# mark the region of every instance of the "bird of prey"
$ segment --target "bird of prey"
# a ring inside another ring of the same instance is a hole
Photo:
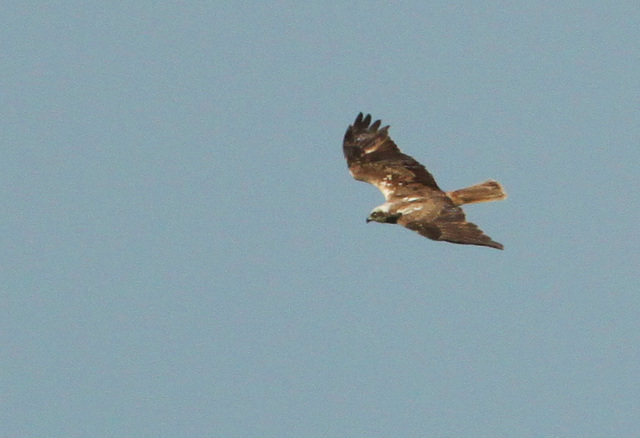
[[[350,172],[355,179],[369,183],[377,187],[386,198],[386,202],[373,210],[366,220],[382,223],[399,224],[432,240],[464,244],[486,246],[503,250],[503,245],[494,241],[474,224],[466,221],[465,215],[460,206],[466,204],[502,200],[507,197],[500,183],[490,180],[470,187],[448,192],[441,190],[432,175],[415,159],[401,152],[388,134],[389,125],[381,128],[380,119],[371,124],[371,116],[360,113],[353,124],[348,127],[344,137],[343,150]]]

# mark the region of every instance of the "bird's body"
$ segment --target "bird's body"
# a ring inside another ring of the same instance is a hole
[[[485,235],[476,225],[466,221],[464,213],[459,205],[505,199],[506,195],[498,182],[492,180],[470,187],[450,192],[442,191],[431,174],[421,164],[411,157],[402,153],[388,135],[388,125],[380,129],[380,119],[371,125],[371,116],[360,113],[353,124],[346,131],[343,144],[343,150],[350,172],[355,179],[375,185],[385,196],[386,202],[373,210],[367,220],[383,223],[396,223],[431,239],[463,244],[487,246],[503,250],[502,245]]]

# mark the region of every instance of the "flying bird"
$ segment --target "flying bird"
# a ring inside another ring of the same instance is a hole
[[[348,127],[344,137],[343,150],[351,175],[357,180],[369,183],[377,187],[385,195],[386,202],[372,210],[366,221],[383,223],[398,224],[433,240],[464,244],[486,246],[503,250],[503,245],[494,241],[473,223],[467,222],[461,205],[475,203],[503,200],[507,196],[499,182],[490,180],[470,187],[448,192],[441,190],[432,175],[415,159],[401,152],[388,134],[389,125],[381,128],[380,119],[371,124],[371,116],[360,113],[353,124]]]

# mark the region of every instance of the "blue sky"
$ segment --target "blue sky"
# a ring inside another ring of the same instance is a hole
[[[1,436],[19,437],[173,437],[177,436],[262,437],[591,437],[636,436],[640,431],[640,228],[638,224],[640,176],[640,7],[634,2],[424,2],[144,2],[71,2],[9,3],[2,14],[0,84],[3,158],[0,162],[3,277]],[[383,120],[399,147],[426,165],[446,191],[494,178],[510,193],[508,201],[466,207],[468,218],[505,246],[505,251],[435,242],[396,226],[364,223],[369,211],[384,200],[374,187],[352,180],[342,156],[341,143],[345,129],[361,110]]]

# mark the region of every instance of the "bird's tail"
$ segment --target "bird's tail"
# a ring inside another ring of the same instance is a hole
[[[489,180],[482,183],[469,187],[454,191],[448,192],[446,194],[453,202],[457,206],[473,203],[477,203],[495,201],[506,199],[507,195],[504,191],[501,184],[494,180]]]

